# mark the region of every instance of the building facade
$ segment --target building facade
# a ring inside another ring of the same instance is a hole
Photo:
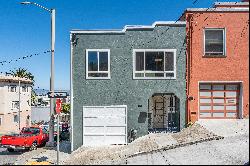
[[[186,69],[185,44],[185,22],[157,22],[150,26],[127,26],[122,30],[87,31],[83,30],[75,30],[71,31],[71,126],[73,126],[71,133],[72,150],[74,150],[82,145],[113,144],[123,144],[131,141],[131,137],[137,137],[148,134],[148,132],[158,132],[177,131],[184,127],[186,123],[186,94],[185,73]]]
[[[249,116],[249,2],[216,2],[213,8],[191,8],[186,10],[181,20],[186,20],[187,34],[187,105],[188,121],[196,122],[199,119],[237,119]]]
[[[20,128],[31,125],[30,124],[31,116],[31,87],[32,81],[27,79],[9,76],[0,76],[0,133],[2,134],[6,134],[14,132],[19,132],[19,80],[20,82]]]

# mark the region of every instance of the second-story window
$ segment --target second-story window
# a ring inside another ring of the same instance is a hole
[[[28,86],[22,86],[22,92],[28,92]]]
[[[18,109],[19,107],[19,101],[12,101],[12,109]]]
[[[110,79],[110,50],[106,49],[87,49],[86,52],[86,78],[89,79]]]
[[[218,29],[206,28],[204,31],[205,34],[204,35],[205,39],[203,40],[205,41],[204,45],[205,49],[204,48],[205,54],[205,56],[225,56],[225,29]]]
[[[176,77],[176,49],[135,49],[134,52],[133,56],[134,55],[133,59],[134,61],[133,78],[136,79],[175,79]]]
[[[17,89],[16,86],[14,86],[10,85],[8,89],[10,93],[11,92],[16,92]]]

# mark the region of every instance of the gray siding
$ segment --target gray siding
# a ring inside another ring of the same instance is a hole
[[[74,134],[73,136],[74,140],[74,150],[82,145],[82,107],[85,106],[121,105],[127,105],[128,109],[128,132],[133,128],[138,130],[138,136],[147,135],[148,125],[147,120],[139,124],[138,119],[140,112],[148,112],[148,99],[155,93],[174,93],[180,100],[180,127],[183,128],[185,124],[185,107],[186,95],[185,91],[186,87],[185,78],[186,63],[185,50],[185,25],[179,26],[174,26],[157,26],[151,30],[133,30],[127,31],[123,34],[71,34],[78,38],[76,45],[73,46],[73,60],[72,69],[74,98],[73,103],[73,117],[74,124],[73,128]],[[176,55],[177,75],[175,80],[133,80],[133,49],[177,49]],[[111,80],[85,80],[85,55],[86,49],[110,49],[111,71]],[[138,107],[138,105],[142,105],[142,107]]]

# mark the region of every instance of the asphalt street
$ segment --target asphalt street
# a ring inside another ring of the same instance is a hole
[[[20,151],[10,152],[12,153],[8,152],[6,148],[0,148],[0,165],[13,165],[18,156],[24,152],[25,151]]]

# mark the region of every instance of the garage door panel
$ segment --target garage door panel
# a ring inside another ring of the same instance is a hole
[[[105,143],[105,139],[104,135],[102,136],[89,135],[85,135],[83,139],[85,145],[91,146],[102,145],[103,145],[104,141]]]
[[[125,135],[126,133],[126,127],[117,127],[114,126],[110,127],[106,127],[106,134],[121,134]]]
[[[88,107],[83,107],[83,144],[86,146],[97,146],[113,144],[126,144],[127,142],[127,107],[125,106],[100,106],[96,107],[94,106],[90,106]]]
[[[93,126],[89,127],[84,127],[83,132],[89,134],[104,134],[104,126],[98,126],[94,127]]]
[[[231,83],[206,83],[202,84],[200,84],[199,100],[199,104],[200,118],[220,118],[218,119],[225,118],[236,118],[238,117],[239,107],[239,84]]]
[[[85,126],[89,126],[91,123],[91,126],[104,126],[105,125],[105,121],[103,119],[99,118],[95,117],[97,118],[86,118],[86,116],[83,120],[83,125]]]
[[[106,145],[115,144],[124,144],[125,140],[126,141],[124,136],[122,134],[121,136],[117,135],[113,135],[111,136],[106,136],[106,140],[105,138],[106,142],[105,143]]]

